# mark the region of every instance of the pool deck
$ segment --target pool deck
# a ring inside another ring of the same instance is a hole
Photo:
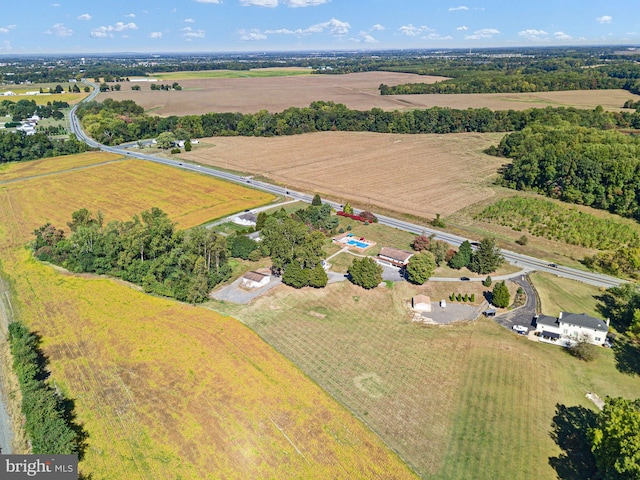
[[[339,245],[343,245],[349,248],[355,249],[359,251],[363,251],[377,244],[376,242],[366,239],[363,237],[359,237],[349,232],[345,232],[336,236],[332,238],[332,242]],[[347,243],[350,239],[359,242],[365,243],[368,245],[366,247],[362,247],[357,245],[350,245]]]

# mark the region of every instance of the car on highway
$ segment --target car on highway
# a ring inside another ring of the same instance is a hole
[[[558,265],[554,263],[550,263],[546,266],[553,268],[558,268]]]
[[[461,276],[460,281],[470,281],[470,278],[468,277],[462,277]]]

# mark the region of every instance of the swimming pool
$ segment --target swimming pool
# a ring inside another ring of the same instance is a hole
[[[370,245],[371,244],[367,243],[351,239],[350,239],[345,243],[348,245],[353,246],[364,249],[369,247]]]

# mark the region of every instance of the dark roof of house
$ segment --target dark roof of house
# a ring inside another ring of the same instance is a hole
[[[389,247],[382,247],[380,251],[379,256],[385,256],[401,262],[406,262],[414,253],[402,250]]]
[[[546,331],[543,330],[541,335],[544,337],[553,338],[551,339],[556,339],[560,338],[560,334],[554,332],[550,332]]]
[[[255,214],[249,213],[245,213],[243,214],[238,216],[238,218],[246,221],[253,222],[257,222],[257,217]]]
[[[537,325],[538,324],[545,325],[556,327],[558,327],[558,319],[555,317],[540,314],[536,320]]]
[[[583,313],[579,314],[562,312],[559,320],[560,322],[575,325],[586,328],[607,332],[609,328],[606,322],[603,320],[589,316]]]

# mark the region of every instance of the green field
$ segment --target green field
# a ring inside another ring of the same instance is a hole
[[[276,69],[229,70],[186,71],[180,72],[172,72],[151,74],[150,77],[166,81],[170,80],[174,81],[178,80],[199,79],[222,78],[254,78],[277,77],[289,76],[310,75],[312,71],[309,69],[299,68],[288,68]]]
[[[487,319],[445,327],[420,326],[411,322],[406,302],[420,289],[403,282],[391,288],[377,288],[369,292],[344,282],[319,290],[307,288],[300,291],[283,287],[245,307],[211,301],[211,308],[242,320],[268,342],[302,368],[305,373],[362,419],[424,478],[445,479],[556,479],[556,473],[548,461],[563,453],[550,436],[556,405],[594,407],[583,395],[589,390],[603,398],[607,395],[638,396],[640,379],[617,372],[613,350],[603,350],[599,359],[589,364],[577,360],[558,347],[537,343],[516,335]],[[572,309],[573,304],[563,304],[561,308]]]
[[[540,272],[533,272],[530,277],[540,297],[542,308],[542,313],[552,316],[558,316],[560,311],[579,313],[584,313],[599,318],[603,317],[596,307],[598,303],[596,297],[602,294],[602,289],[579,282],[555,276],[551,274]]]

